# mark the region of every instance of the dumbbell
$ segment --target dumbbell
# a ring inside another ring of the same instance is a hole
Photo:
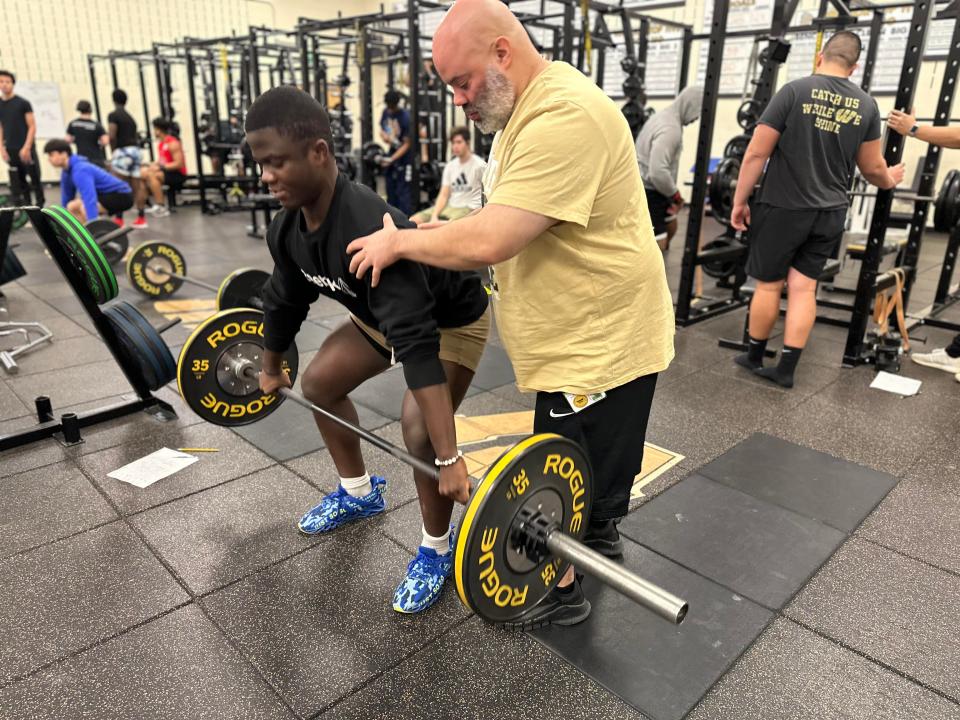
[[[165,300],[174,295],[185,282],[212,292],[216,295],[217,310],[244,307],[262,309],[262,301],[258,293],[271,275],[263,270],[248,268],[236,269],[225,277],[218,287],[187,276],[185,257],[174,245],[160,241],[150,241],[137,246],[127,259],[127,276],[132,287],[146,296],[156,300]]]

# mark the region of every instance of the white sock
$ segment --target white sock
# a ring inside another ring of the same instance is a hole
[[[372,486],[369,475],[370,474],[366,473],[364,475],[352,478],[340,478],[340,484],[348,494],[354,497],[362,497],[368,494],[372,491]]]
[[[432,536],[426,531],[425,527],[422,527],[422,539],[421,546],[432,549],[439,555],[449,554],[450,550],[449,543],[450,532],[449,528],[442,536],[436,537]]]

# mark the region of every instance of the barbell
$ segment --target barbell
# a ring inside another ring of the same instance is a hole
[[[173,244],[160,241],[150,241],[137,246],[128,257],[126,267],[128,279],[134,289],[155,300],[163,300],[173,296],[185,282],[215,293],[218,310],[240,307],[263,308],[259,293],[264,284],[270,277],[270,273],[259,269],[245,268],[234,270],[217,286],[187,276],[185,258]]]
[[[461,601],[485,620],[496,623],[514,622],[538,603],[556,586],[570,563],[673,624],[681,623],[688,612],[688,603],[608,559],[579,542],[588,525],[592,496],[591,470],[586,455],[574,441],[552,434],[535,434],[520,441],[503,453],[490,467],[469,498],[454,544],[454,581]],[[263,313],[253,309],[237,308],[217,313],[200,324],[183,345],[177,365],[178,390],[188,406],[207,422],[228,427],[252,423],[274,412],[286,398],[322,416],[430,477],[440,479],[437,467],[323,408],[287,387],[274,394],[261,393],[258,380],[263,354]],[[293,381],[296,377],[298,353],[294,344],[282,354],[281,369]]]
[[[135,229],[131,226],[119,227],[114,221],[107,218],[97,218],[86,223],[85,228],[100,248],[107,262],[112,266],[122,261],[129,247],[128,235]]]

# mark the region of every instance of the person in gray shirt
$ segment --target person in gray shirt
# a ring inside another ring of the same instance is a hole
[[[677,229],[676,216],[683,204],[683,198],[677,186],[678,169],[682,145],[683,127],[699,119],[702,105],[703,89],[698,86],[691,86],[684,89],[673,103],[650,118],[644,125],[636,141],[637,160],[646,193],[648,209],[657,241],[662,250],[666,250]]]
[[[734,358],[739,365],[783,387],[792,388],[796,366],[816,318],[816,284],[828,259],[834,255],[843,235],[848,204],[848,191],[856,165],[865,179],[881,189],[891,189],[904,179],[903,164],[888,168],[881,151],[880,115],[875,100],[848,79],[856,68],[862,47],[858,34],[842,30],[831,37],[818,56],[814,75],[788,83],[773,97],[760,118],[741,165],[731,218],[732,227],[743,232],[749,227],[749,255],[746,270],[758,282],[750,305],[748,352]],[[785,281],[788,295],[783,347],[777,367],[762,367],[767,340],[779,315],[780,297]],[[747,204],[766,166],[764,181],[752,208]]]

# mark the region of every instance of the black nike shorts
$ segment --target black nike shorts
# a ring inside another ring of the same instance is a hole
[[[844,233],[847,208],[824,209],[788,209],[758,202],[751,207],[751,223],[749,229],[749,254],[746,269],[747,274],[762,282],[773,282],[785,279],[791,267],[810,278],[816,279],[822,272],[827,261],[835,255]]]
[[[658,374],[651,374],[634,380],[607,392],[606,397],[577,413],[573,411],[563,392],[537,392],[534,421],[534,433],[555,433],[578,443],[587,454],[593,473],[593,487],[591,521],[598,522],[622,517],[627,514],[634,478],[641,472],[645,437]]]

